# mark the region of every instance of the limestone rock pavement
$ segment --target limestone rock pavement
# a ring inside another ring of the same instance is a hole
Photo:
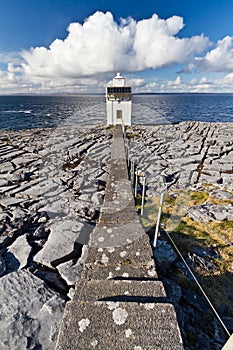
[[[55,346],[60,322],[63,315],[67,295],[79,278],[83,267],[80,257],[85,251],[84,244],[88,242],[89,236],[95,225],[99,212],[105,188],[104,177],[108,172],[108,160],[110,156],[111,131],[104,127],[91,129],[85,128],[62,128],[13,131],[7,130],[0,132],[0,278],[1,311],[0,323],[1,333],[0,346],[2,350],[35,349],[52,350]],[[101,179],[101,186],[97,183]]]

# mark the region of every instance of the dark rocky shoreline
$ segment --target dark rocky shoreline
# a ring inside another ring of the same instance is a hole
[[[2,317],[1,324],[2,336],[0,341],[2,349],[54,349],[59,325],[64,309],[65,301],[72,297],[74,282],[79,278],[90,234],[95,227],[105,192],[111,147],[112,128],[100,127],[40,129],[0,132],[0,195],[0,288],[2,297],[1,310]],[[204,183],[207,191],[213,195],[230,201],[227,205],[206,203],[188,208],[188,215],[194,220],[206,222],[215,221],[233,221],[233,205],[231,201],[233,196],[233,123],[210,123],[186,122],[181,124],[150,126],[135,126],[127,129],[130,157],[147,176],[147,197],[152,199],[159,195],[164,186],[171,191],[202,190]],[[176,308],[187,350],[202,349],[220,349],[227,339],[216,323],[214,330],[205,332],[198,323],[207,311],[199,294],[193,294],[177,285],[179,274],[175,277],[178,260],[165,269],[157,263],[170,297]],[[232,316],[222,310],[228,319],[228,323],[232,325]],[[177,223],[172,217],[171,228]],[[193,297],[200,302],[192,303]],[[194,336],[195,332],[199,332],[198,337]],[[12,314],[15,321],[12,324]]]

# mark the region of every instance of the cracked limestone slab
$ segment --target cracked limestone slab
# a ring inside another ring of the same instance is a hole
[[[194,221],[207,222],[218,220],[217,221],[233,220],[233,205],[231,204],[224,205],[220,204],[202,204],[204,205],[199,205],[188,208],[188,216],[192,218]]]
[[[60,264],[57,268],[58,271],[61,276],[66,282],[69,286],[75,285],[76,281],[80,279],[83,269],[84,261],[86,257],[88,250],[87,245],[84,245],[82,249],[82,256],[77,260],[79,261],[75,262],[71,260],[67,262]]]
[[[12,254],[15,260],[16,259],[18,261],[19,265],[18,269],[21,269],[27,265],[29,255],[30,255],[32,247],[28,244],[26,237],[26,235],[21,235],[23,236],[18,237],[14,242],[8,249],[8,253]]]
[[[39,349],[54,350],[60,323],[63,315],[65,303],[64,299],[55,292],[46,286],[44,282],[26,270],[11,273],[5,276],[0,279],[0,315],[1,313],[0,324],[1,333],[0,342],[0,350],[18,350]]]
[[[74,251],[76,242],[83,244],[88,244],[89,236],[93,229],[93,226],[87,223],[81,222],[77,220],[72,219],[64,218],[64,220],[59,220],[52,222],[48,229],[50,229],[50,233],[47,241],[41,250],[35,255],[34,260],[38,263],[52,267],[51,263],[70,254]]]

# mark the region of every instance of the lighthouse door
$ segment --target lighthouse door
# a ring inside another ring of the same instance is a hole
[[[117,116],[116,114],[117,120],[118,121],[122,120],[122,110],[117,110],[116,112]]]

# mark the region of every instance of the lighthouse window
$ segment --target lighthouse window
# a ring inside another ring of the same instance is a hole
[[[107,89],[107,93],[110,94],[120,94],[124,93],[122,94],[126,93],[130,94],[131,92],[131,87],[108,87]]]

